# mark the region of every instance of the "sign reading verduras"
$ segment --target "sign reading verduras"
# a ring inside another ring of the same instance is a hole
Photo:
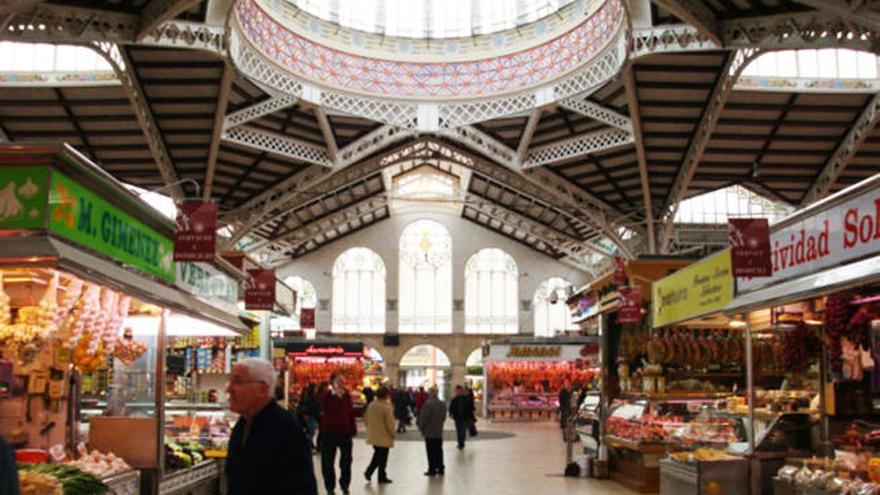
[[[213,261],[215,254],[216,224],[218,205],[214,202],[195,200],[187,200],[177,204],[176,226],[174,242],[174,261]]]
[[[215,306],[233,314],[238,312],[237,306],[239,290],[237,281],[207,263],[177,262],[177,269],[176,286],[198,297]]]
[[[271,269],[247,269],[248,278],[245,283],[245,309],[250,310],[273,310],[275,302],[275,272]]]
[[[737,289],[739,293],[750,291],[759,287],[859,259],[880,252],[880,188],[874,188],[782,228],[774,229],[770,236],[771,246],[772,276],[764,278],[737,278]]]
[[[728,305],[733,298],[733,278],[731,272],[731,257],[728,249],[686,267],[652,284],[653,325],[657,327],[687,320],[718,311]]]
[[[729,243],[731,251],[733,277],[768,277],[772,275],[771,251],[770,246],[770,233],[768,220],[764,218],[730,218],[729,223]]]

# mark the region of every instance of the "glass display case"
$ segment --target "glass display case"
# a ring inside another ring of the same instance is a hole
[[[600,442],[601,420],[601,395],[597,392],[591,392],[586,395],[575,419],[575,429],[587,454],[592,455],[597,454]]]

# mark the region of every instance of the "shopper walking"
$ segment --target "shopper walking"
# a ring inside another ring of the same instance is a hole
[[[426,393],[424,387],[419,387],[414,395],[415,415],[418,416],[428,398],[428,393]]]
[[[370,463],[364,474],[368,482],[371,481],[373,473],[378,469],[378,483],[385,484],[393,482],[387,475],[386,469],[389,453],[394,444],[395,432],[394,417],[391,405],[389,401],[389,393],[387,388],[381,386],[376,393],[376,399],[368,406],[364,416],[364,420],[366,428],[366,443],[373,446],[374,452]]]
[[[564,430],[569,416],[571,412],[571,394],[570,389],[571,385],[569,381],[566,379],[558,394],[558,402],[559,404],[558,409],[560,428]]]
[[[455,425],[458,451],[464,449],[467,435],[469,427],[473,419],[473,413],[469,406],[468,399],[463,386],[461,385],[456,385],[455,390],[455,396],[451,401],[449,407],[449,415],[454,421]]]
[[[365,401],[365,407],[369,405],[374,399],[375,393],[371,387],[368,385],[363,387],[362,391]]]
[[[465,395],[467,400],[468,411],[470,411],[471,421],[468,427],[468,431],[471,437],[477,436],[478,433],[476,425],[477,421],[475,403],[475,395],[473,389],[467,386]]]
[[[329,494],[333,494],[336,486],[335,458],[337,449],[340,453],[339,468],[339,486],[344,495],[348,495],[351,478],[352,452],[353,438],[356,433],[355,416],[351,396],[347,386],[345,377],[340,373],[336,372],[331,375],[331,389],[326,392],[322,398],[320,427],[321,433],[321,467],[325,488]]]
[[[10,445],[0,436],[0,495],[19,495],[18,473],[14,453]]]
[[[406,425],[409,421],[409,412],[410,408],[408,392],[404,389],[396,389],[394,396],[394,411],[395,417],[398,421],[396,432],[399,433],[406,433]]]
[[[438,387],[431,387],[428,393],[428,399],[424,404],[419,415],[417,423],[420,431],[425,440],[426,450],[428,461],[428,470],[424,473],[426,476],[443,475],[445,471],[442,446],[443,438],[443,428],[446,418],[446,404],[438,398]]]
[[[241,415],[231,433],[225,470],[227,477],[229,495],[238,495],[262,493],[282,493],[302,495],[317,495],[317,488],[310,451],[302,426],[291,413],[285,410],[274,400],[272,393],[275,381],[275,371],[268,360],[247,357],[233,366],[227,389],[231,410]]]
[[[297,406],[297,415],[305,428],[306,436],[310,446],[312,453],[316,453],[315,437],[320,417],[320,410],[317,397],[315,384],[309,384],[302,392],[300,401]]]

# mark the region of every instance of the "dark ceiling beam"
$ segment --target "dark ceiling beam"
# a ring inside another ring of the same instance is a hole
[[[209,146],[208,157],[205,170],[203,193],[203,199],[209,200],[211,197],[215,171],[219,154],[224,122],[227,110],[231,88],[236,71],[233,67],[231,62],[226,62],[223,66],[223,71],[218,91],[218,95],[213,122],[211,142]]]
[[[710,9],[700,0],[653,0],[654,3],[662,7],[683,21],[691,25],[704,35],[717,46],[723,46],[716,14]]]
[[[143,9],[139,17],[139,25],[135,37],[135,41],[140,41],[162,24],[173,19],[185,11],[200,3],[203,0],[151,0]]]
[[[656,240],[654,212],[650,189],[650,184],[642,124],[642,120],[635,76],[631,65],[623,71],[624,87],[627,99],[627,105],[632,123],[639,173],[640,183],[648,241],[648,251],[651,255],[656,253]]]
[[[766,137],[760,150],[755,158],[754,168],[752,172],[755,178],[759,172],[759,168],[765,156],[773,142],[777,139],[777,134],[779,129],[786,119],[791,109],[798,97],[798,93],[794,93],[789,96],[784,108],[780,113],[779,118],[777,119],[770,132]],[[717,136],[713,136],[713,138],[718,139],[724,139]]]
[[[866,28],[876,30],[880,30],[880,13],[877,9],[877,2],[869,0],[794,0],[798,3],[814,8],[819,11],[826,14],[839,17],[854,24],[860,25]]]
[[[828,158],[824,166],[800,201],[800,206],[806,206],[825,197],[832,189],[858,151],[864,141],[873,131],[880,117],[880,93],[869,98],[862,111],[854,120],[851,126],[834,151]],[[866,152],[862,156],[869,156]]]

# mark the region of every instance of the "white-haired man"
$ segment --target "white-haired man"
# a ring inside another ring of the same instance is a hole
[[[270,362],[256,358],[248,358],[240,361],[233,366],[227,390],[229,395],[230,409],[241,415],[231,434],[225,471],[228,478],[228,495],[264,494],[317,495],[317,487],[313,469],[311,452],[302,427],[293,415],[281,408],[273,398],[275,383],[275,372]]]

